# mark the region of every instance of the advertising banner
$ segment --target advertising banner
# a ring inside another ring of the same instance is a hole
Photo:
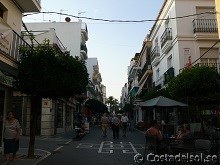
[[[13,32],[12,30],[2,18],[0,18],[0,50],[5,53],[8,54],[9,54],[10,48],[10,46],[12,42]]]

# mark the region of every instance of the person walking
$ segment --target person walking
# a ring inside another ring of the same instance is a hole
[[[109,120],[105,113],[104,113],[101,119],[101,124],[103,135],[103,137],[107,137],[107,132],[109,125]]]
[[[125,113],[124,113],[122,117],[121,116],[122,127],[123,133],[123,137],[126,137],[126,132],[129,119],[128,118]]]
[[[120,120],[114,113],[112,120],[112,127],[113,135],[113,139],[116,139],[117,138],[118,140],[119,136],[119,130]]]
[[[11,159],[13,161],[16,156],[16,152],[18,151],[19,147],[19,141],[20,129],[20,125],[17,119],[16,120],[13,111],[8,111],[7,114],[6,120],[4,126],[4,140],[3,138],[4,144],[4,152],[6,160],[5,164],[8,164]],[[11,152],[13,154],[11,158],[10,156]]]

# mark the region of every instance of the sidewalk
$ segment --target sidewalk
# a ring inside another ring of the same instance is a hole
[[[29,159],[27,158],[28,148],[19,148],[19,152],[18,150],[16,158],[13,162],[9,162],[8,165],[36,165],[41,161],[50,155],[51,155],[51,153],[47,151],[39,149],[35,149],[35,152],[36,158],[33,159]],[[3,161],[2,162],[2,158],[0,164],[1,165]]]
[[[40,149],[35,149],[35,154],[36,158],[34,159],[28,159],[27,156],[28,152],[28,148],[24,148],[20,147],[19,150],[16,155],[16,159],[12,162],[9,163],[9,165],[36,165],[41,161],[51,155],[52,154],[48,151]],[[37,139],[46,138],[64,138],[73,137],[75,136],[75,132],[72,130],[66,132],[55,134],[57,135],[45,136],[38,136],[34,137]],[[3,163],[3,154],[0,153],[0,165],[4,164]],[[31,138],[28,136],[21,136],[21,138]]]

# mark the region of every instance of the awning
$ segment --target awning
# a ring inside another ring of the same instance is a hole
[[[161,96],[154,98],[141,103],[140,106],[153,107],[179,107],[177,106],[185,107],[189,105],[173,100],[162,96]]]

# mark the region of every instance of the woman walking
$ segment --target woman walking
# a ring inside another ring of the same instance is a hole
[[[17,119],[15,119],[14,113],[12,111],[8,111],[7,114],[6,120],[4,126],[4,155],[5,153],[6,160],[5,164],[9,163],[9,160],[11,160],[13,161],[19,148],[19,141],[20,129],[20,125]],[[11,152],[13,154],[11,158],[10,156]]]

